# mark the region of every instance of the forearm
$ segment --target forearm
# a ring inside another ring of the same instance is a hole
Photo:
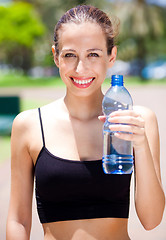
[[[135,174],[136,183],[135,200],[136,210],[139,218],[143,226],[147,229],[151,229],[158,225],[161,221],[163,214],[165,203],[165,198],[161,183],[160,168],[160,163],[159,156],[160,154],[159,137],[157,120],[155,114],[150,110],[146,108],[142,107],[134,107],[134,111],[125,110],[123,111],[117,111],[110,114],[109,120],[112,124],[109,125],[110,130],[115,131],[116,136],[121,139],[133,142],[134,151],[135,155]]]
[[[30,230],[26,229],[26,227],[22,224],[17,222],[13,220],[11,220],[7,222],[6,235],[6,240],[29,240],[30,236]]]
[[[152,157],[150,149],[146,138],[141,148],[137,149],[135,152],[135,167],[136,177],[135,175],[136,183],[135,200],[137,213],[140,220],[146,229],[151,229],[158,225],[161,221],[165,204],[165,199],[163,191],[159,177],[157,175],[154,163]]]

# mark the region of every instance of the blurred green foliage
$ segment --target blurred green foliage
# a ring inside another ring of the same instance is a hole
[[[33,56],[32,56],[34,45],[36,40],[44,34],[45,28],[40,19],[40,17],[31,4],[23,2],[19,2],[17,3],[13,3],[9,5],[5,6],[0,6],[0,33],[1,31],[0,38],[0,60],[5,59],[6,63],[10,63],[17,67],[23,68],[24,70],[28,70],[32,64],[32,60]]]
[[[166,56],[166,8],[163,8],[148,4],[143,0],[123,1],[117,0],[112,3],[107,0],[72,0],[68,1],[64,0],[13,0],[11,4],[6,5],[6,7],[0,6],[0,63],[8,63],[17,68],[22,68],[26,74],[32,66],[50,66],[55,65],[52,56],[51,47],[53,43],[54,28],[57,22],[66,10],[79,4],[90,4],[100,8],[107,12],[110,17],[113,15],[117,16],[120,20],[120,33],[117,38],[118,54],[118,58],[125,61],[130,61],[134,59],[138,59],[145,64],[148,60],[155,60],[162,56]]]
[[[158,58],[162,55],[166,55],[166,46],[165,42],[166,38],[166,27],[165,23],[166,19],[166,9],[159,7],[153,5],[147,4],[145,0],[137,0],[129,2],[122,2],[117,0],[115,4],[111,5],[114,13],[120,20],[120,33],[118,38],[118,42],[119,48],[118,57],[122,60],[129,61],[133,59],[140,59],[145,62],[150,58]]]
[[[22,0],[24,2],[28,2],[32,4],[39,13],[48,30],[49,30],[50,35],[47,34],[47,39],[48,41],[48,37],[52,35],[56,24],[60,17],[69,9],[78,5],[84,4],[88,4],[93,5],[100,8],[104,8],[107,4],[107,1],[105,0],[69,0],[71,1],[62,0]],[[20,0],[14,0],[14,2],[19,2]]]
[[[106,7],[108,3],[107,4],[107,0],[69,0],[71,1],[61,0],[21,0],[24,2],[28,2],[32,4],[40,16],[42,21],[44,24],[47,30],[46,34],[45,34],[43,39],[34,47],[34,65],[47,66],[53,66],[54,64],[52,57],[51,47],[54,43],[54,29],[56,24],[62,15],[69,9],[77,5],[82,4],[90,4],[100,8]],[[19,2],[19,0],[14,0],[14,2]]]
[[[1,31],[0,40],[0,44],[8,44],[13,43],[24,46],[28,47],[32,47],[36,38],[44,34],[44,27],[39,18],[37,14],[34,10],[33,6],[28,3],[24,3],[20,2],[18,3],[12,4],[8,7],[0,6],[0,33]]]

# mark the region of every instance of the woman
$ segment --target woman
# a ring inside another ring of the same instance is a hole
[[[101,166],[102,150],[102,126],[105,118],[102,114],[101,106],[103,97],[101,86],[106,76],[107,69],[113,66],[116,56],[117,50],[114,44],[114,37],[115,33],[111,22],[105,13],[94,7],[85,5],[75,7],[67,12],[60,20],[55,29],[55,44],[52,48],[55,63],[59,69],[60,75],[66,86],[66,93],[65,97],[45,106],[40,109],[25,111],[17,116],[13,125],[11,142],[12,156],[12,164],[11,195],[7,226],[7,240],[30,239],[32,201],[34,174],[36,178],[36,198],[39,217],[43,227],[45,240],[59,239],[64,240],[90,240],[94,239],[107,240],[125,240],[129,239],[127,228],[129,205],[129,192],[131,175],[110,175],[104,174]],[[145,229],[152,229],[158,225],[162,218],[165,201],[161,184],[159,154],[159,137],[156,117],[152,111],[143,107],[134,106],[134,110],[115,112],[110,116],[109,121],[113,123],[126,123],[128,127],[127,131],[134,134],[125,134],[119,133],[119,138],[133,141],[135,160],[136,183],[135,198],[136,211],[141,222]],[[111,124],[110,129],[126,132],[126,125],[116,124]]]

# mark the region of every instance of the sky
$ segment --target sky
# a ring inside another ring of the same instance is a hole
[[[0,4],[1,6],[4,5],[8,4],[8,3],[12,1],[10,0],[0,0]]]
[[[166,0],[146,0],[147,3],[157,5],[162,7],[166,7]],[[130,2],[134,0],[132,0],[118,0],[124,2],[122,1]],[[116,2],[116,0],[107,0],[111,2]]]
[[[166,7],[166,0],[146,0],[147,2],[148,3],[158,5],[162,7]]]

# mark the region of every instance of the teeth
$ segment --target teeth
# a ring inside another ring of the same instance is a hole
[[[71,79],[76,83],[82,85],[80,84],[85,84],[89,83],[94,79],[92,78],[88,80],[84,80],[80,81],[82,80],[77,80],[73,78]]]

